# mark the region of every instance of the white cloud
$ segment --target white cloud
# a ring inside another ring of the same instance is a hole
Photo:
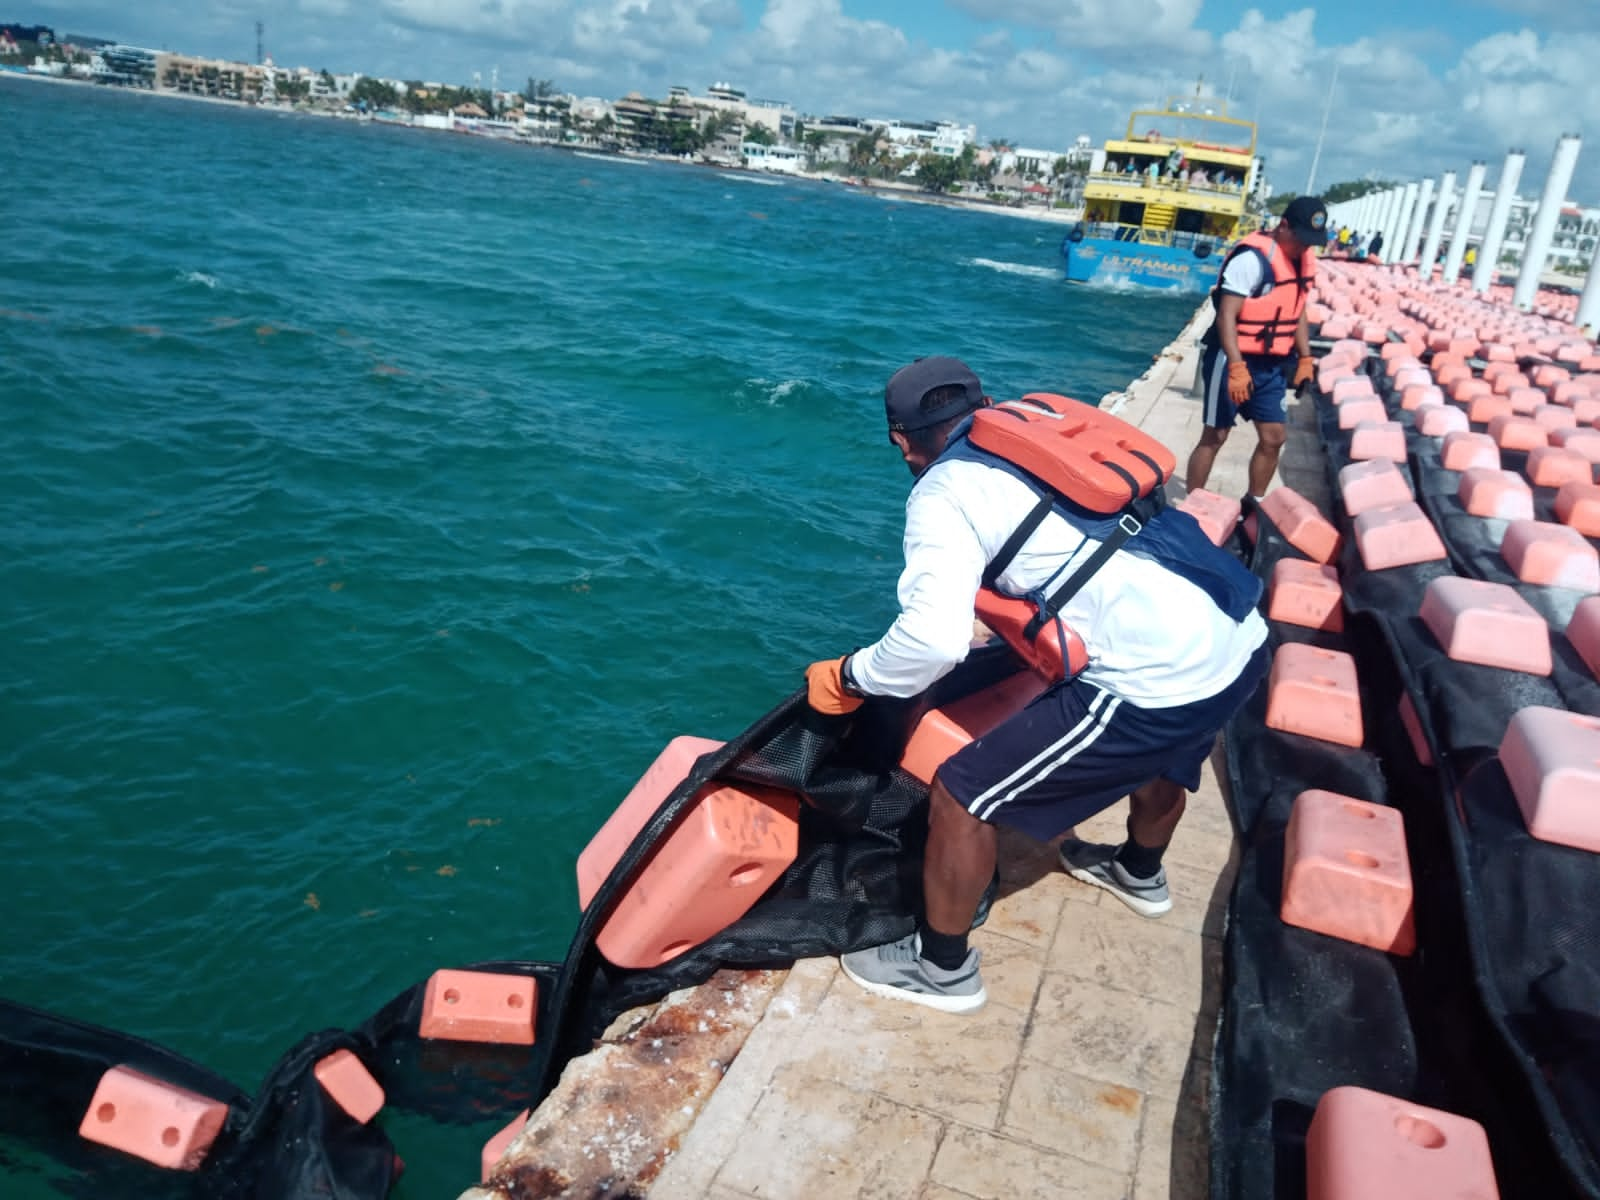
[[[447,34],[486,35],[515,40],[532,36],[547,27],[547,23],[563,15],[568,6],[566,0],[380,0],[375,9],[381,17],[401,25]]]
[[[1202,9],[1201,0],[954,0],[952,6],[985,20],[1002,21],[1051,32],[1062,46],[1119,51],[1132,55],[1158,50],[1177,50],[1201,55],[1210,45],[1210,36],[1194,27]]]

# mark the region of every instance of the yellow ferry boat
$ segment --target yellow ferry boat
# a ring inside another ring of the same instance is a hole
[[[1135,110],[1130,117],[1125,138],[1107,140],[1085,184],[1083,221],[1071,229],[1061,244],[1069,281],[1113,283],[1199,293],[1207,291],[1215,281],[1218,254],[1260,223],[1247,206],[1256,175],[1256,128],[1253,122],[1228,116],[1224,101],[1197,96],[1169,98],[1161,108]]]

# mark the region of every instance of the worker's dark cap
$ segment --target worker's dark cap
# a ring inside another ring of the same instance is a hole
[[[1319,245],[1327,239],[1327,209],[1319,198],[1311,196],[1301,196],[1294,199],[1285,209],[1282,219],[1296,239],[1306,246]]]
[[[930,427],[983,406],[984,398],[979,379],[966,364],[952,357],[932,356],[918,359],[897,371],[889,380],[885,390],[885,407],[890,431],[912,432]],[[928,407],[923,403],[932,392],[958,387],[960,393],[950,395]]]

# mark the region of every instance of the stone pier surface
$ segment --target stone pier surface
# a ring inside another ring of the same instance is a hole
[[[663,1002],[661,1009],[624,1018],[600,1052],[576,1061],[486,1186],[463,1200],[523,1200],[551,1196],[649,1197],[653,1200],[810,1200],[865,1196],[878,1200],[1202,1200],[1208,1194],[1208,1097],[1211,1055],[1220,1000],[1222,935],[1236,857],[1218,750],[1206,770],[1165,859],[1175,908],[1161,919],[1147,919],[1061,871],[1054,848],[1000,830],[1001,893],[986,924],[974,934],[990,999],[979,1013],[957,1017],[864,993],[829,959],[802,960],[787,972],[752,972],[736,1006],[727,997],[743,977],[731,972]],[[1196,342],[1211,318],[1209,302],[1139,380],[1103,404],[1158,437],[1177,454],[1179,475],[1200,430]],[[1321,504],[1327,486],[1309,404],[1290,397],[1290,438],[1280,470],[1284,482]],[[1242,496],[1254,432],[1246,424],[1219,453],[1209,488],[1229,497]],[[1125,801],[1078,828],[1079,837],[1116,843],[1124,838]],[[669,1085],[650,1041],[652,1024],[672,1031],[676,1067]],[[698,1039],[696,1010],[721,1014]]]

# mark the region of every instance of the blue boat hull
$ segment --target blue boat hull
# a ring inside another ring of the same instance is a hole
[[[1215,283],[1221,260],[1219,250],[1213,249],[1203,257],[1197,256],[1193,248],[1152,245],[1089,236],[1075,241],[1069,237],[1062,245],[1068,281],[1115,286],[1136,286],[1198,295],[1208,292]]]

